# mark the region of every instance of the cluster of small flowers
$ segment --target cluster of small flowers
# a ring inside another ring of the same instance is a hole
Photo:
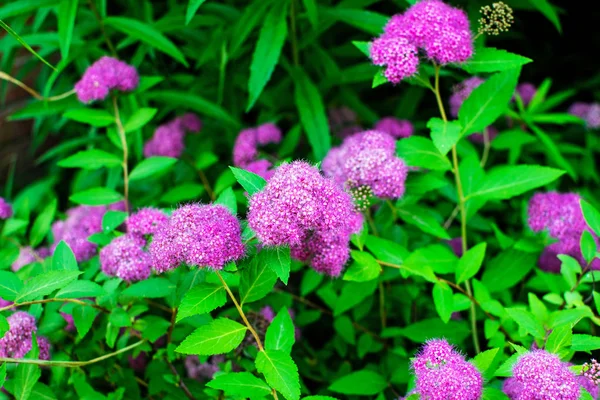
[[[290,246],[293,258],[307,262],[317,271],[332,276],[338,276],[349,257],[349,241],[351,234],[359,231],[362,226],[362,216],[354,211],[354,207],[351,196],[333,181],[322,176],[318,169],[301,160],[280,165],[263,190],[249,199],[248,223],[264,246]]]
[[[233,149],[233,162],[236,167],[242,168],[261,176],[267,180],[273,175],[272,164],[269,160],[258,159],[259,153],[258,146],[265,146],[272,143],[280,143],[282,136],[280,129],[275,125],[271,123],[267,123],[254,128],[243,129],[239,134],[235,142]]]
[[[591,381],[595,386],[600,385],[600,364],[595,359],[591,359],[589,364],[586,362],[583,366],[582,375]]]
[[[580,250],[580,242],[581,234],[586,230],[590,230],[583,216],[580,206],[580,195],[573,193],[566,193],[548,192],[546,193],[537,193],[531,198],[528,208],[528,225],[535,233],[547,230],[551,237],[560,240],[546,247],[538,262],[540,268],[549,272],[560,272],[561,262],[556,256],[560,254],[570,255],[578,260],[583,265],[587,265]],[[600,260],[596,259],[591,264],[591,269],[600,269]]]
[[[391,83],[398,83],[402,80],[415,74],[419,65],[418,49],[423,49],[427,58],[439,64],[458,63],[468,60],[473,55],[473,38],[470,30],[468,17],[464,11],[452,7],[439,0],[422,0],[409,8],[404,15],[400,14],[394,15],[384,28],[384,33],[371,43],[370,53],[373,64],[387,67],[383,74]]]
[[[9,203],[8,204],[4,198],[0,197],[0,220],[4,220],[9,218],[13,216],[13,211],[12,207]]]
[[[416,377],[415,393],[419,394],[421,398],[432,400],[476,400],[481,398],[483,382],[482,376],[475,366],[467,361],[444,339],[435,339],[427,342],[412,362],[411,367]]]
[[[79,100],[84,103],[88,103],[95,100],[102,100],[106,98],[111,90],[128,91],[134,90],[139,85],[139,77],[135,68],[117,59],[108,56],[104,56],[88,67],[81,79],[75,85],[74,90]]]
[[[592,129],[596,129],[600,128],[600,103],[590,103],[576,102],[570,106],[568,111],[569,113],[578,117],[585,121],[587,127]]]
[[[201,362],[198,356],[189,356],[185,358],[184,365],[189,378],[203,382],[212,379],[216,373],[220,370],[219,364],[225,362],[225,355],[215,355],[208,358],[205,362]]]
[[[503,391],[510,399],[515,400],[557,399],[570,400],[575,400],[579,399],[580,393],[580,384],[586,384],[583,380],[579,380],[574,373],[569,370],[568,364],[561,361],[559,357],[544,350],[539,349],[531,351],[520,356],[513,368],[513,377],[506,380],[503,385]]]
[[[192,113],[187,113],[171,121],[158,127],[155,131],[153,137],[146,142],[144,146],[144,157],[161,156],[179,158],[183,152],[185,146],[184,141],[186,132],[199,133],[202,127],[202,123],[198,116]]]
[[[39,259],[43,259],[49,256],[51,253],[50,249],[46,247],[38,248],[40,249],[35,250],[29,246],[25,246],[20,249],[18,257],[11,266],[11,269],[16,272],[25,266],[30,264],[34,262]]]
[[[382,198],[400,198],[405,192],[405,182],[408,170],[403,160],[395,156],[396,141],[393,137],[385,133],[377,131],[366,131],[351,136],[345,139],[341,146],[331,149],[323,161],[322,166],[325,175],[332,178],[341,186],[346,185],[350,188],[368,186],[375,196]]]
[[[271,306],[264,306],[260,311],[260,315],[265,319],[267,323],[267,327],[271,324],[275,317],[275,313]],[[301,338],[301,332],[300,328],[295,326],[295,339],[297,340]],[[295,316],[294,310],[288,308],[288,312],[292,320],[294,320]]]
[[[241,236],[241,229],[239,221],[226,207],[219,205],[208,205],[190,204],[181,207],[174,211],[168,221],[158,226],[149,248],[152,264],[156,272],[161,273],[175,268],[183,262],[190,266],[207,267],[219,270],[227,263],[241,258],[244,253],[244,247]]]
[[[0,340],[0,357],[5,358],[23,358],[32,348],[33,333],[37,332],[37,328],[35,318],[31,315],[25,312],[16,312],[7,318],[9,325],[9,329]],[[39,351],[39,359],[46,360],[50,358],[49,350],[51,346],[47,338],[39,336],[37,340]]]
[[[102,271],[109,276],[116,276],[126,281],[137,281],[147,279],[151,273],[151,258],[149,253],[144,250],[146,243],[146,236],[155,234],[162,225],[167,223],[169,217],[160,210],[152,208],[144,208],[129,216],[126,222],[127,232],[128,233],[115,239],[100,251],[100,260]]]
[[[52,226],[52,231],[54,239],[54,243],[51,248],[51,252],[53,253],[58,243],[62,240],[66,242],[73,252],[78,262],[86,261],[95,255],[97,246],[87,240],[89,236],[102,231],[102,219],[107,210],[112,210],[125,211],[125,206],[123,202],[118,202],[107,207],[103,206],[80,206],[67,210],[67,219],[63,221],[56,221]]]

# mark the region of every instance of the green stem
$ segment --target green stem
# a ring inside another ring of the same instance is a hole
[[[295,66],[299,66],[299,56],[297,40],[296,21],[295,4],[295,0],[290,0],[290,17],[291,37],[292,53],[293,61]]]
[[[121,120],[118,106],[117,97],[113,96],[112,98],[116,125],[118,134],[123,150],[123,159],[122,163],[124,184],[125,210],[129,213],[129,188],[128,165],[128,148],[126,136],[123,125]]]
[[[19,303],[14,303],[8,306],[0,308],[0,312],[14,308],[37,304],[42,304],[54,302],[68,303],[72,303],[85,306],[91,307],[99,310],[110,315],[110,311],[104,307],[89,303],[78,299],[64,298],[50,298],[48,299],[37,300]]]
[[[486,165],[489,156],[490,146],[490,142],[488,129],[486,126],[483,131],[484,147],[482,157],[480,164],[482,168]]]
[[[29,93],[33,97],[38,100],[47,101],[55,101],[60,100],[69,96],[75,93],[74,89],[59,95],[49,97],[45,97],[32,88],[28,86],[24,83],[13,77],[1,71],[0,72],[0,79],[8,81],[14,84]]]

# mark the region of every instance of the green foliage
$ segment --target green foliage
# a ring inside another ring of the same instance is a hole
[[[244,338],[247,328],[234,321],[224,318],[219,318],[197,329],[190,335],[177,347],[176,351],[181,353],[188,354],[209,355],[226,353],[237,347]]]

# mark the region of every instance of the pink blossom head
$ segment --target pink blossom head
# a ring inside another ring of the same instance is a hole
[[[590,107],[590,104],[581,102],[574,102],[570,107],[568,111],[569,113],[578,117],[584,120]]]
[[[394,38],[380,38],[373,41],[370,47],[370,56],[374,65],[387,67],[383,73],[387,80],[395,84],[399,83],[404,79],[409,78],[417,73],[419,62],[417,47],[407,39],[403,37],[396,37]]]
[[[38,338],[37,336],[37,341],[39,352],[39,359],[42,360],[49,360],[50,358],[50,349],[51,345],[49,341],[46,337],[40,336]]]
[[[348,243],[352,232],[348,229],[335,233],[329,231],[321,232],[316,232],[309,236],[305,241],[298,245],[292,245],[291,252],[293,258],[309,263],[314,270],[320,273],[335,277],[339,276],[349,258],[350,251]]]
[[[29,246],[25,247],[22,247],[19,252],[18,258],[14,261],[11,267],[12,271],[17,271],[25,266],[30,264],[36,261],[34,250]]]
[[[37,332],[37,328],[35,318],[28,313],[19,311],[14,313],[7,318],[9,325],[9,329],[1,339],[0,337],[0,357],[18,358],[22,358],[31,350],[33,333]]]
[[[599,394],[600,376],[600,364],[595,359],[591,359],[590,362],[586,362],[583,366],[581,374],[577,377],[580,385],[584,388],[591,394],[594,399],[597,399]]]
[[[235,141],[233,151],[233,161],[235,166],[242,167],[255,160],[258,155],[258,148],[256,136],[256,128],[249,128],[241,131]]]
[[[4,220],[9,218],[13,216],[13,211],[12,207],[4,198],[0,197],[0,220]]]
[[[587,127],[591,129],[595,129],[600,128],[600,104],[596,103],[586,103],[576,102],[569,108],[568,112],[573,115],[577,116],[585,121]]]
[[[65,330],[69,332],[74,331],[75,329],[74,320],[72,315],[64,313],[65,312],[60,312],[60,314],[63,318],[67,324],[65,327]]]
[[[241,228],[238,220],[226,207],[219,205],[209,205],[189,204],[181,207],[174,211],[168,222],[162,225],[155,235],[149,249],[154,269],[159,273],[176,268],[179,264],[184,263],[190,266],[209,267],[215,269],[222,269],[225,264],[243,257],[244,247],[241,236]]]
[[[449,100],[450,107],[450,111],[453,117],[457,117],[460,108],[465,100],[469,97],[473,90],[483,83],[485,81],[477,76],[473,76],[465,80],[457,85],[453,88],[453,93]]]
[[[562,362],[556,355],[549,353],[544,350],[534,350],[520,356],[513,368],[513,376],[517,383],[521,385],[521,391],[516,398],[524,400],[547,399],[552,399],[575,400],[579,399],[580,393],[579,385],[575,375],[569,369],[567,364]]]
[[[205,362],[201,363],[198,356],[190,356],[186,357],[184,364],[188,377],[195,380],[202,381],[207,381],[213,378],[216,373],[220,370],[219,364],[225,361],[224,356],[220,355],[216,355],[211,357]]]
[[[272,163],[268,160],[260,159],[262,160],[253,161],[247,164],[244,169],[258,175],[262,177],[266,180],[269,180],[273,175],[275,170],[271,169]]]
[[[256,140],[259,145],[263,146],[272,143],[278,143],[282,140],[282,135],[281,131],[275,124],[271,123],[266,123],[261,125],[256,128]]]
[[[566,193],[548,192],[546,193],[537,193],[531,198],[528,208],[528,223],[531,229],[536,232],[547,230],[552,237],[560,239],[565,236],[575,234],[580,234],[588,228],[582,213],[580,206],[580,196],[575,193]]]
[[[132,214],[127,218],[126,223],[128,234],[140,236],[155,234],[160,226],[168,221],[168,217],[165,213],[158,209],[147,207],[148,208],[143,208]]]
[[[470,135],[469,134],[468,138],[471,142],[479,144],[483,144],[485,143],[485,139],[483,133],[475,133]],[[490,143],[496,138],[498,134],[498,130],[493,126],[489,126],[485,128],[487,132],[488,138],[488,143]]]
[[[75,85],[75,91],[79,100],[84,103],[88,103],[95,100],[102,100],[106,98],[111,90],[115,89],[124,92],[133,90],[139,85],[139,76],[135,68],[121,61],[111,57],[104,56],[88,67],[81,79]]]
[[[388,134],[397,139],[409,137],[413,135],[414,130],[413,126],[411,122],[407,120],[401,120],[394,117],[385,117],[378,121],[374,126],[374,130],[383,132]]]
[[[124,235],[115,239],[100,251],[100,260],[102,271],[109,276],[116,276],[128,282],[144,280],[150,276],[151,270],[151,262],[150,255],[144,251],[140,242],[139,238],[128,235]]]
[[[518,85],[516,89],[516,92],[522,100],[524,105],[528,105],[531,101],[535,95],[537,91],[537,88],[531,83],[526,82]]]
[[[192,113],[187,113],[177,118],[177,119],[181,125],[185,130],[189,132],[196,133],[200,132],[202,126],[202,122],[196,114]]]
[[[13,302],[6,300],[0,297],[0,308],[3,308],[9,306],[13,304]]]
[[[463,253],[462,242],[462,237],[458,236],[460,237],[457,237],[447,241],[447,243],[451,248],[455,255],[459,257],[462,257]]]
[[[504,380],[502,387],[502,391],[511,399],[518,399],[520,394],[522,390],[523,385],[513,377],[511,377]]]
[[[260,310],[260,314],[267,322],[271,323],[275,317],[275,314],[271,306],[265,306]]]
[[[179,158],[183,152],[184,148],[184,140],[185,132],[177,121],[172,121],[158,127],[154,133],[153,137],[144,144],[144,157],[161,156]]]
[[[411,365],[416,377],[416,391],[423,398],[434,400],[454,399],[459,400],[478,400],[482,394],[483,380],[481,374],[474,365],[468,362],[446,341],[442,339],[436,339],[427,342],[420,353],[414,359]]]

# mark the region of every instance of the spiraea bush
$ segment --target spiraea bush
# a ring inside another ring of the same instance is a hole
[[[533,55],[504,50],[502,36],[528,41],[519,31],[522,14],[538,13],[561,31],[558,9],[545,0],[500,2],[423,0],[305,0],[203,1],[10,0],[0,5],[0,24],[5,32],[0,41],[0,99],[20,90],[31,98],[1,113],[10,120],[31,120],[31,129],[21,132],[28,149],[4,161],[0,216],[0,399],[262,399],[559,400],[598,399],[600,368],[592,353],[600,348],[600,291],[598,171],[595,163],[600,107],[571,89],[553,90],[550,78],[533,83],[521,79],[523,70],[539,68]]]

